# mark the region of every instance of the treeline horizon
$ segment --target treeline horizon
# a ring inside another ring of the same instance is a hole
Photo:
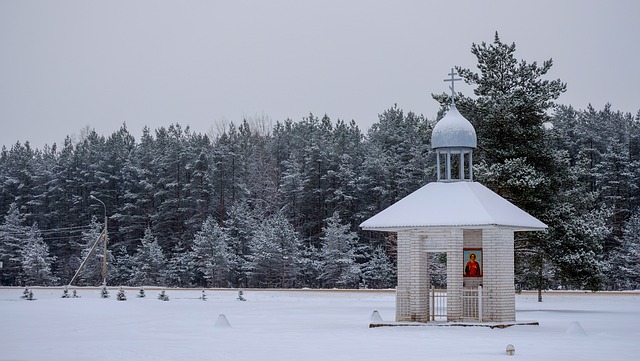
[[[354,122],[310,115],[299,121],[285,120],[271,124],[246,119],[238,124],[231,122],[212,138],[176,124],[152,130],[146,127],[137,141],[125,126],[106,137],[90,130],[74,143],[69,136],[63,144],[34,149],[19,141],[0,155],[0,285],[64,284],[70,280],[102,230],[105,213],[108,219],[109,284],[205,287],[389,288],[395,285],[395,236],[390,233],[363,231],[357,225],[436,178],[435,157],[430,144],[434,121],[394,106],[382,112],[365,135]],[[477,86],[474,99],[458,93],[456,107],[476,128],[479,146],[474,153],[474,178],[550,226],[547,231],[516,234],[516,285],[523,289],[566,288],[570,289],[617,290],[640,288],[640,111],[634,116],[610,108],[579,110],[553,102],[567,87],[563,82],[542,79],[552,64],[550,60],[539,65],[514,61],[515,44],[503,44],[497,36],[492,44],[474,44],[471,51],[478,57],[480,74],[464,69],[456,69],[467,83]],[[102,253],[96,252],[79,279],[79,284],[99,285]],[[431,264],[434,285],[442,287],[445,257],[437,256]],[[445,113],[451,95],[433,95],[442,106],[438,119]]]

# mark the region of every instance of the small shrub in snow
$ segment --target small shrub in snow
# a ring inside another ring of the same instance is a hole
[[[165,301],[169,301],[169,298],[167,294],[166,296],[165,290],[162,290],[158,297],[159,300]]]
[[[117,294],[117,300],[120,301],[126,301],[126,294],[123,288],[121,286]]]
[[[63,294],[62,294],[61,298],[70,298],[70,296],[67,286],[65,286],[63,290]]]
[[[103,285],[101,291],[101,298],[108,298],[110,297],[109,292],[106,286],[107,285]]]
[[[204,288],[202,291],[202,294],[200,298],[201,300],[206,301],[206,296]]]
[[[143,288],[144,287],[141,287],[137,295],[138,298],[142,298],[146,297],[145,292]]]
[[[238,291],[238,296],[237,300],[242,301],[246,301],[246,300],[243,296],[243,291],[241,290]]]
[[[22,298],[30,301],[35,300],[33,293],[30,289],[26,288],[25,289],[22,296],[20,297]]]
[[[72,298],[80,298],[80,296],[78,295],[76,290],[73,290],[72,294]]]

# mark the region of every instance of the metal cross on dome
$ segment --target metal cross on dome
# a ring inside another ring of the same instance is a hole
[[[448,79],[443,80],[446,82],[451,82],[451,84],[449,87],[452,93],[451,97],[452,101],[452,104],[455,104],[455,97],[454,82],[462,80],[461,78],[455,78],[455,75],[457,75],[454,68],[451,68],[451,72],[447,74],[451,77]]]

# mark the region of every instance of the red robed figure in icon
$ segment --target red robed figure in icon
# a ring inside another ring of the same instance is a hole
[[[469,260],[466,264],[464,271],[464,275],[467,276],[481,276],[481,271],[479,263],[476,261],[476,257],[477,257],[475,253],[471,253],[469,256]]]

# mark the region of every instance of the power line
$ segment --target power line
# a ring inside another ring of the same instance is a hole
[[[92,224],[87,226],[79,226],[59,228],[55,228],[42,230],[38,229],[39,235],[45,235],[54,233],[71,232],[78,232],[86,230],[93,228]],[[7,235],[22,235],[26,232],[0,232],[0,234]],[[31,229],[31,227],[25,226],[25,229]]]
[[[85,236],[81,234],[77,234],[79,235],[71,235],[52,237],[42,237],[43,240],[46,241],[65,240],[78,239],[84,238],[83,237]]]
[[[40,234],[47,233],[53,233],[69,231],[79,231],[87,229],[94,227],[90,225],[88,226],[80,226],[61,228],[57,228],[44,230],[40,230]]]

